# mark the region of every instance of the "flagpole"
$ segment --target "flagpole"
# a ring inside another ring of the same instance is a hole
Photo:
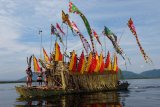
[[[42,57],[42,30],[39,30],[40,40],[40,60]]]
[[[106,43],[105,36],[103,36],[104,44],[104,46],[105,50],[104,48],[105,52],[105,58],[106,56]]]
[[[66,40],[66,45],[65,52],[67,55],[67,41],[68,37],[67,39],[68,35],[68,27],[67,25],[67,29]],[[66,60],[66,56],[65,58],[65,62],[68,62]]]
[[[63,55],[65,52],[65,48],[64,50],[65,46],[63,46],[63,53],[64,51]],[[64,54],[63,56],[63,62],[67,61],[66,60],[66,57],[64,61]],[[61,25],[62,31],[63,29],[63,22]],[[62,40],[65,38],[63,36],[65,35],[62,35]]]
[[[50,54],[51,56],[51,52],[52,40],[52,33],[51,31],[50,43]],[[51,25],[52,27],[52,24]]]

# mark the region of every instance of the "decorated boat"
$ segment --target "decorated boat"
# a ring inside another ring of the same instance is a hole
[[[117,36],[108,28],[104,27],[103,33],[104,37],[108,38],[111,42],[115,51],[112,58],[111,57],[109,50],[107,56],[103,50],[103,46],[98,35],[95,30],[91,29],[91,28],[87,19],[81,11],[71,2],[69,2],[69,13],[77,13],[82,19],[84,23],[88,33],[90,39],[89,43],[80,31],[75,22],[71,21],[68,14],[66,14],[62,9],[62,25],[66,24],[68,29],[69,28],[73,34],[79,37],[82,43],[83,47],[82,51],[80,55],[74,49],[68,56],[67,47],[67,36],[66,38],[66,44],[64,44],[62,37],[64,35],[68,35],[63,31],[63,27],[56,23],[56,27],[51,23],[51,36],[55,34],[56,38],[53,48],[54,49],[48,57],[47,53],[41,45],[41,52],[43,50],[44,57],[42,60],[41,56],[38,61],[35,56],[31,55],[30,59],[27,58],[28,67],[31,68],[31,62],[33,58],[34,71],[38,73],[41,72],[40,68],[44,70],[47,75],[45,79],[46,84],[42,86],[28,86],[24,85],[20,86],[16,86],[16,90],[21,96],[26,97],[46,97],[56,95],[77,94],[86,93],[90,93],[104,91],[113,91],[128,90],[129,83],[125,82],[119,83],[120,80],[119,75],[121,71],[118,65],[118,54],[126,61],[131,62],[120,46],[117,40]],[[151,62],[150,58],[147,56],[139,42],[132,19],[128,20],[128,25],[130,29],[135,36],[138,44],[146,62]],[[101,48],[101,51],[95,49],[94,38],[98,43]],[[61,48],[59,44],[67,48],[62,52]],[[38,33],[42,34],[42,30]],[[50,46],[51,51],[52,46]],[[91,47],[90,45],[91,42]]]

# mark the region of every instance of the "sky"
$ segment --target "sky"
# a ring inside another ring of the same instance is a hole
[[[160,1],[158,0],[98,0],[70,0],[77,6],[86,17],[89,21],[90,25],[98,34],[102,43],[106,43],[106,51],[110,51],[112,57],[114,51],[113,47],[111,43],[102,33],[104,26],[106,26],[115,33],[120,41],[120,45],[131,61],[130,65],[127,61],[127,68],[124,64],[124,60],[118,55],[119,62],[118,60],[119,67],[123,70],[128,70],[133,72],[138,73],[145,71],[145,70],[158,69],[160,68],[160,19]],[[62,25],[61,14],[62,9],[67,13],[68,13],[69,0],[9,0],[0,0],[0,80],[16,80],[26,75],[25,72],[27,65],[26,57],[34,54],[38,59],[40,56],[40,36],[37,31],[42,30],[42,44],[49,55],[51,45],[53,46],[55,40],[55,36],[52,37],[52,41],[51,43],[50,27],[51,23],[55,25],[58,22],[63,28],[64,31],[67,32],[67,53],[74,49],[79,55],[83,49],[82,44],[78,36],[74,36],[65,24]],[[127,22],[131,16],[132,20],[133,19],[136,29],[138,36],[142,46],[149,57],[153,60],[153,64],[146,64],[141,54],[135,38],[132,34],[127,26]],[[74,21],[77,25],[83,34],[89,42],[89,37],[86,29],[82,20],[79,15],[74,14],[70,13],[70,19]],[[94,39],[98,52],[100,53],[101,48],[99,44]],[[65,47],[61,46],[61,50],[63,51]],[[66,41],[66,35],[62,40]]]

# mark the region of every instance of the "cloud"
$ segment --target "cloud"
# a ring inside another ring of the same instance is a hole
[[[26,73],[22,71],[24,71],[26,66],[26,57],[34,53],[39,58],[40,50],[40,37],[38,34],[39,29],[43,30],[43,46],[49,54],[50,50],[50,25],[51,23],[55,24],[57,22],[61,25],[61,9],[68,13],[68,1],[60,0],[54,1],[56,0],[32,0],[32,2],[27,0],[1,0],[0,7],[0,55],[1,59],[0,66],[0,78],[4,77],[7,73],[9,79],[14,79],[22,77]],[[134,21],[139,38],[143,48],[149,54],[153,60],[156,68],[159,68],[158,53],[160,53],[159,49],[160,41],[159,37],[160,33],[159,28],[160,28],[159,21],[160,16],[159,11],[159,0],[148,1],[150,0],[137,0],[131,1],[125,0],[121,1],[117,0],[108,0],[107,4],[105,0],[98,1],[96,0],[92,0],[92,2],[88,0],[78,1],[72,0],[75,5],[82,11],[87,18],[90,23],[91,27],[94,28],[99,35],[101,41],[104,45],[104,36],[101,34],[105,24],[108,27],[116,34],[118,38],[122,37],[120,41],[120,45],[124,50],[127,55],[131,57],[132,65],[128,65],[128,69],[137,72],[154,68],[145,64],[142,56],[137,45],[135,38],[128,29],[126,24],[129,18],[132,17]],[[82,44],[78,36],[74,37],[68,28],[68,42],[67,40],[68,48],[68,53],[74,49],[79,53],[80,53],[82,49]],[[88,34],[83,22],[79,15],[74,14],[70,14],[71,20],[75,21],[83,34],[87,39],[90,42]],[[114,52],[113,47],[110,41],[105,37],[106,43],[106,50],[111,50],[109,51]],[[125,69],[124,62],[120,57],[119,59],[119,64],[122,69]],[[67,30],[67,26],[63,24],[63,28],[66,33]],[[100,46],[96,44],[96,49],[101,50]],[[53,45],[55,38],[54,36],[52,39],[53,40],[52,45]],[[64,50],[64,49],[61,45],[61,49]],[[139,66],[145,66],[142,68]],[[65,36],[64,39],[65,42]]]

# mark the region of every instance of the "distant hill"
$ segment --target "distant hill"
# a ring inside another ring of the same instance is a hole
[[[160,69],[155,69],[151,70],[145,71],[141,73],[140,74],[129,71],[122,71],[122,74],[123,78],[128,79],[133,79],[137,78],[135,79],[149,78],[160,78]]]
[[[122,71],[122,78],[129,79],[133,79],[137,78],[138,79],[142,78],[142,76],[136,73],[129,71]]]
[[[127,79],[135,79],[150,78],[160,78],[160,69],[153,69],[155,70],[151,70],[145,71],[139,74],[137,73],[135,73],[131,71],[122,71],[122,75],[121,80],[122,78]],[[33,78],[32,78],[35,82],[36,80],[38,75],[34,72],[33,73]],[[26,77],[24,77],[18,80],[19,81],[26,81]]]
[[[145,71],[139,74],[141,75],[141,76],[145,78],[160,78],[160,69],[155,69],[151,70]]]
[[[33,74],[32,79],[34,81],[36,81],[38,76],[35,72],[31,73]],[[26,81],[26,77],[24,77],[18,80],[19,81]]]

